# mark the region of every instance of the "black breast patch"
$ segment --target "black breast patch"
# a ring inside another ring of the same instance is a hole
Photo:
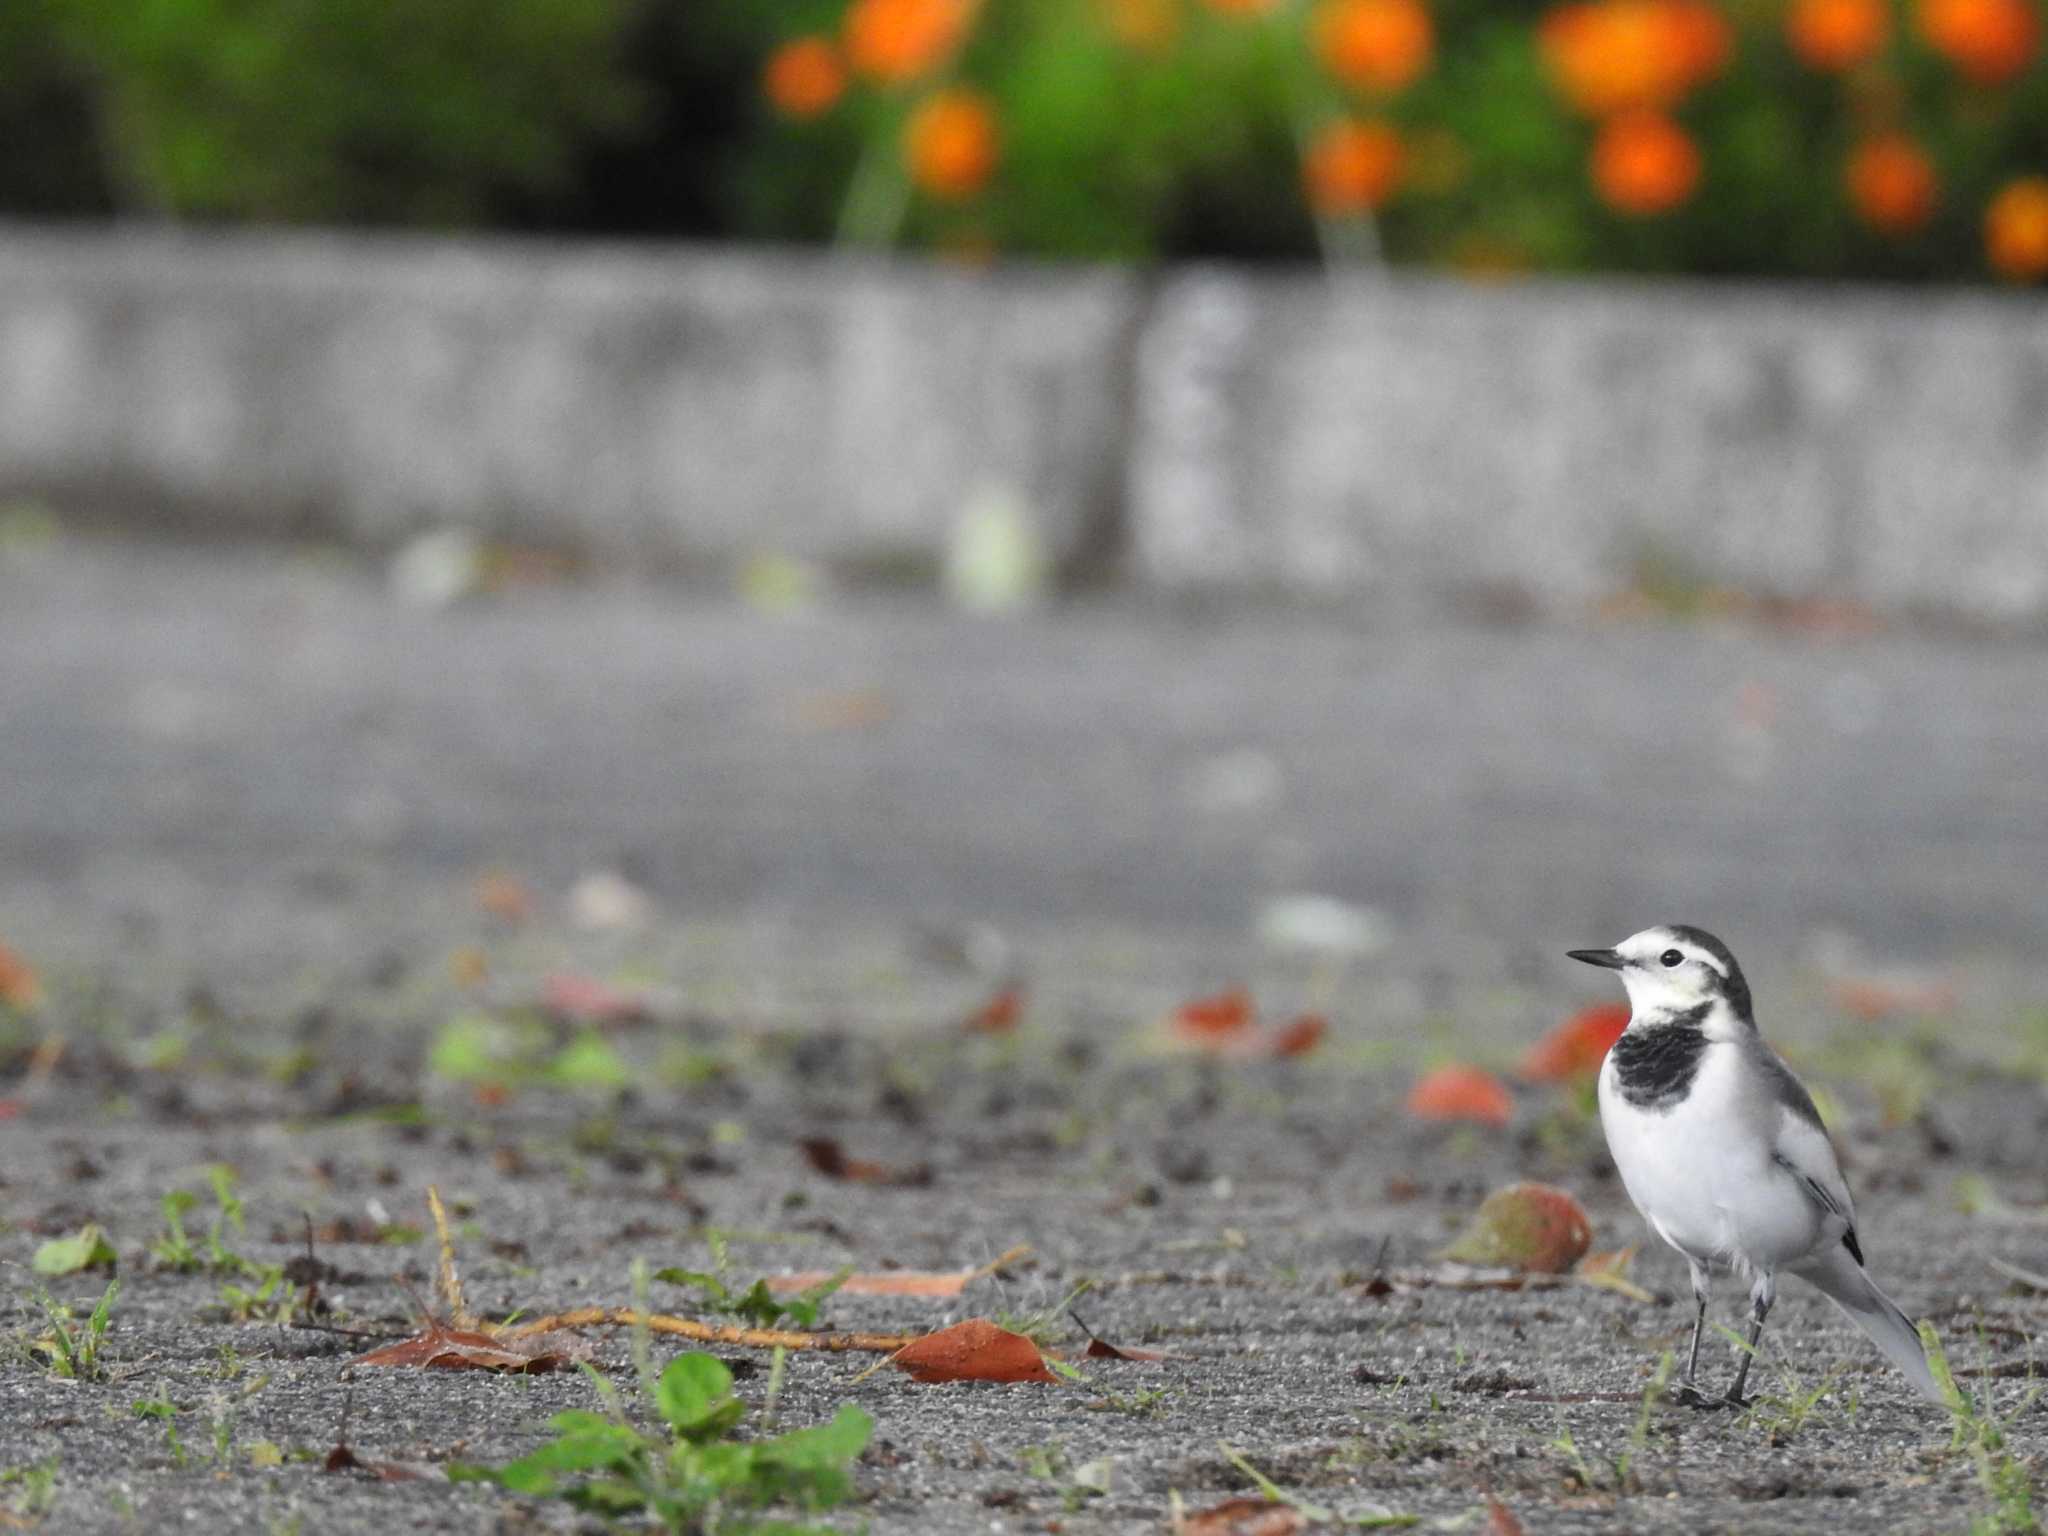
[[[1609,1052],[1615,1066],[1617,1086],[1625,1102],[1640,1109],[1665,1109],[1687,1096],[1709,1042],[1701,1026],[1705,1008],[1650,1025],[1628,1029]]]

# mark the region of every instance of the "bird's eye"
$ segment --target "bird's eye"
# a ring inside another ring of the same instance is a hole
[[[1675,949],[1669,949],[1660,956],[1660,963],[1667,968],[1673,968],[1679,965],[1683,959],[1682,953]]]

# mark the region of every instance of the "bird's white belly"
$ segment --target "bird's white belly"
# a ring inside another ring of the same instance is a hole
[[[1600,1113],[1609,1147],[1632,1201],[1665,1241],[1696,1260],[1748,1273],[1773,1270],[1813,1252],[1821,1237],[1821,1213],[1794,1176],[1774,1162],[1767,1125],[1735,1094],[1743,1062],[1734,1043],[1716,1041],[1707,1047],[1687,1097],[1663,1109],[1637,1108],[1621,1097],[1611,1060],[1603,1067],[1599,1087]]]

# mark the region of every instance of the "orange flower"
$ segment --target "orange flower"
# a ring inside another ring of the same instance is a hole
[[[1342,119],[1323,127],[1305,153],[1302,170],[1306,195],[1312,209],[1323,217],[1344,217],[1377,209],[1392,195],[1401,180],[1405,151],[1398,134],[1385,124]]]
[[[1903,237],[1919,231],[1933,215],[1937,194],[1937,177],[1932,161],[1918,145],[1903,135],[1887,134],[1865,140],[1852,151],[1845,169],[1845,181],[1852,206],[1863,221],[1873,229],[1888,236]]]
[[[2039,41],[2040,20],[2031,0],[1919,0],[1916,17],[1918,29],[1927,42],[1973,82],[1984,85],[2000,85],[2022,73],[2032,60]]]
[[[958,49],[972,20],[972,0],[854,0],[844,19],[845,53],[855,72],[878,83],[897,84],[921,78],[934,70]]]
[[[1430,14],[1419,0],[1322,0],[1311,18],[1311,38],[1318,57],[1332,77],[1351,88],[1392,92],[1406,87],[1426,69],[1432,57],[1434,34]]]
[[[1592,180],[1601,197],[1618,212],[1644,218],[1664,213],[1685,202],[1695,189],[1701,172],[1701,158],[1691,139],[1670,119],[1656,112],[1638,111],[1617,116],[1603,127],[1593,149]]]
[[[1000,155],[994,111],[985,97],[965,89],[947,89],[932,96],[915,108],[904,128],[904,152],[913,182],[930,196],[948,201],[965,200],[980,191],[993,173]]]
[[[798,120],[813,118],[829,110],[842,97],[846,84],[846,71],[837,50],[829,40],[820,36],[807,36],[784,43],[770,57],[763,71],[763,91],[773,106],[784,115]]]
[[[1889,33],[1889,12],[1883,0],[1795,0],[1786,18],[1786,34],[1793,53],[1810,68],[1826,72],[1843,72],[1865,62],[1882,50]]]
[[[1985,240],[1989,263],[2002,277],[2019,282],[2035,281],[2048,272],[2048,178],[2030,175],[2007,184],[1992,201],[1985,215]]]
[[[1591,117],[1637,108],[1667,109],[1724,68],[1733,50],[1733,33],[1725,17],[1706,0],[1584,0],[1548,12],[1539,29],[1539,46],[1554,85],[1573,107]]]

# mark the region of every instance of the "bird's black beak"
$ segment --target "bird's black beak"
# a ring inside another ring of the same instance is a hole
[[[1584,949],[1568,951],[1568,957],[1598,967],[1618,970],[1624,968],[1626,961],[1615,949]]]

